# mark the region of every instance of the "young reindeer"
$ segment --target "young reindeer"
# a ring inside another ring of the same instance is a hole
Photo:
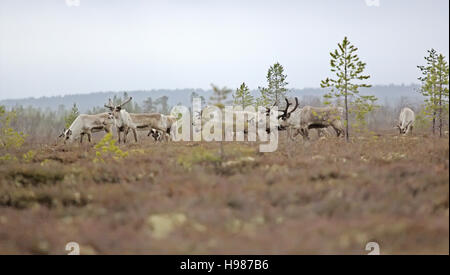
[[[147,115],[152,116],[156,115],[156,117],[160,116],[159,120],[155,121],[153,121],[157,123],[153,123],[148,135],[153,137],[155,141],[164,141],[162,140],[168,141],[174,138],[176,131],[174,132],[172,131],[172,127],[176,125],[177,121],[176,117],[171,115],[155,114],[149,114]]]

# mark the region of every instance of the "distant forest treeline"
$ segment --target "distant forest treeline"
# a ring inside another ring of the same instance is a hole
[[[92,112],[107,103],[108,98],[123,98],[124,92],[133,98],[133,104],[138,104],[144,111],[146,103],[149,103],[149,97],[156,110],[165,112],[166,109],[179,104],[186,106],[191,106],[191,99],[193,93],[204,98],[207,103],[213,92],[212,90],[192,89],[182,89],[170,90],[163,89],[159,90],[140,91],[96,92],[85,94],[79,94],[60,96],[34,98],[12,99],[1,100],[0,105],[4,105],[9,109],[20,106],[25,107],[31,106],[39,109],[57,111],[62,108],[69,109],[76,104],[81,113]],[[390,104],[395,105],[400,101],[405,102],[411,101],[410,104],[416,104],[418,100],[423,100],[422,96],[418,93],[419,85],[412,84],[410,85],[377,85],[363,91],[365,93],[373,95],[378,98],[377,104],[382,105]],[[303,89],[291,89],[287,96],[292,97],[299,97],[300,100],[309,101],[322,100],[322,96],[328,91],[326,89],[316,88],[307,88]],[[259,95],[257,90],[250,91],[255,96]]]
[[[107,110],[102,106],[111,98],[116,102],[122,101],[130,96],[135,100],[126,106],[127,111],[136,113],[143,112],[154,112],[169,113],[172,107],[179,104],[191,107],[191,98],[195,96],[202,97],[203,104],[208,104],[213,91],[207,91],[195,89],[179,90],[136,91],[122,92],[100,92],[96,93],[53,97],[47,97],[0,101],[0,106],[4,105],[16,114],[16,118],[11,123],[11,127],[27,135],[27,143],[41,143],[45,141],[56,141],[57,137],[67,125],[67,118],[73,114],[73,109],[77,110],[76,113],[99,113]],[[405,86],[393,86],[375,86],[363,92],[378,96],[378,108],[367,116],[368,128],[372,130],[392,130],[401,108],[408,106],[417,112],[416,123],[416,129],[429,128],[429,121],[424,118],[422,114],[424,103],[422,96],[417,92],[418,86],[413,85]],[[300,90],[292,90],[288,93],[288,97],[299,97],[301,107],[306,105],[315,106],[323,106],[323,96],[326,90],[322,89],[304,89]],[[445,120],[446,129],[448,129],[448,119]],[[252,91],[254,95],[258,91]]]

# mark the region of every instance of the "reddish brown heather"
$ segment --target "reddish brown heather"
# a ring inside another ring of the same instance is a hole
[[[121,145],[121,149],[130,153],[125,160],[105,159],[105,163],[94,163],[95,151],[93,145],[73,146],[53,145],[27,146],[13,153],[20,161],[3,161],[0,166],[0,254],[65,254],[65,243],[73,241],[80,243],[82,254],[181,254],[225,253],[240,254],[365,254],[366,242],[375,241],[380,244],[382,254],[449,254],[449,140],[422,136],[400,137],[384,134],[380,136],[355,139],[350,145],[339,139],[287,142],[283,136],[278,152],[261,154],[256,144],[240,143],[226,143],[224,160],[219,158],[219,145],[215,143],[155,143],[142,135],[140,144]],[[22,161],[22,154],[31,149],[37,151],[31,162]]]

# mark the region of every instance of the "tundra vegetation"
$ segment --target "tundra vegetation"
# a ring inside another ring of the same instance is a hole
[[[449,250],[449,172],[448,93],[448,68],[441,64],[443,76],[436,89],[428,86],[438,76],[427,72],[423,90],[440,91],[423,104],[414,105],[401,102],[395,106],[376,103],[373,98],[355,97],[357,89],[367,84],[354,84],[352,80],[366,80],[362,73],[364,66],[356,57],[345,57],[346,49],[354,51],[345,39],[336,55],[336,67],[343,61],[353,72],[349,76],[322,83],[335,87],[335,106],[326,106],[330,98],[299,101],[294,105],[287,100],[286,79],[281,64],[271,66],[268,75],[269,84],[259,98],[249,101],[248,88],[244,83],[233,96],[242,105],[250,104],[267,106],[280,105],[281,117],[289,117],[302,110],[309,110],[313,116],[315,108],[338,108],[341,96],[347,96],[346,112],[350,127],[364,120],[365,131],[355,131],[346,141],[337,137],[320,138],[314,134],[309,141],[297,140],[293,143],[284,131],[280,132],[278,151],[271,153],[260,153],[258,142],[156,142],[144,132],[137,132],[139,143],[116,144],[117,132],[92,134],[92,143],[63,143],[55,138],[75,110],[45,111],[17,106],[13,111],[0,107],[0,254],[64,254],[67,242],[79,242],[81,254],[119,254],[124,253],[147,254],[338,254],[365,254],[366,243],[379,242],[381,254],[447,254]],[[417,113],[413,135],[400,135],[392,126],[406,104]],[[154,108],[154,101],[146,101],[142,107],[136,101],[126,107],[126,112],[135,113],[162,111]],[[211,103],[222,108],[232,90],[217,88]],[[112,99],[110,106],[119,106],[130,97],[125,94],[123,98]],[[439,127],[441,135],[433,135],[433,127]],[[105,111],[105,107],[97,107],[98,114]],[[350,111],[357,105],[358,111]]]

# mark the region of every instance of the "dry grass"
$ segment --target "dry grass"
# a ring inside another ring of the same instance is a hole
[[[201,254],[205,253],[260,254],[365,254],[365,244],[370,241],[378,241],[384,254],[449,254],[449,140],[420,136],[401,138],[389,135],[354,140],[350,145],[338,139],[316,140],[311,142],[281,143],[277,152],[264,154],[258,152],[257,144],[231,143],[225,145],[226,159],[219,158],[219,145],[214,143],[154,143],[147,138],[139,144],[122,145],[121,149],[130,153],[124,160],[107,159],[105,163],[94,163],[95,153],[93,145],[25,147],[14,153],[19,159],[29,149],[37,151],[30,161],[8,161],[0,164],[0,253],[63,254],[67,242],[75,241],[81,244],[81,253],[90,254]]]

